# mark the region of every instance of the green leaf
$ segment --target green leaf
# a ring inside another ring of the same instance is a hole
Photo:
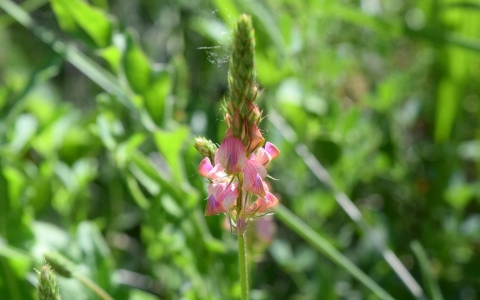
[[[458,97],[457,96],[457,90],[455,82],[451,80],[445,79],[440,82],[438,90],[438,96],[436,112],[435,127],[435,140],[440,143],[449,139],[455,118],[457,106]]]
[[[100,231],[94,223],[84,221],[78,225],[77,237],[78,243],[82,252],[83,260],[91,269],[97,271],[93,279],[98,285],[107,290],[110,288],[112,281],[112,273],[114,265],[114,261],[109,248]]]
[[[18,200],[23,192],[25,187],[26,179],[22,172],[13,167],[5,166],[3,170],[3,174],[8,182],[7,186],[9,195],[9,197],[2,200],[10,199],[10,208],[15,209],[21,205]]]
[[[340,146],[335,142],[331,140],[324,138],[320,138],[315,140],[313,147],[312,152],[317,159],[323,163],[328,166],[334,165],[342,156],[342,150]]]
[[[120,50],[116,47],[112,45],[100,51],[99,54],[103,59],[105,59],[113,71],[114,73],[118,73],[120,69],[122,55]]]
[[[417,241],[410,242],[410,246],[414,253],[419,263],[423,278],[424,282],[427,286],[427,290],[432,300],[444,300],[442,295],[438,284],[432,273],[430,263],[427,255],[425,250],[421,244]]]
[[[80,34],[79,29],[86,33],[98,48],[104,48],[110,44],[112,32],[112,26],[106,14],[100,9],[96,8],[85,2],[80,0],[51,0],[52,6],[59,22],[60,27],[67,32]]]
[[[166,98],[170,94],[172,85],[169,72],[163,71],[159,75],[153,82],[151,86],[147,89],[143,95],[145,107],[149,114],[153,120],[157,125],[161,126],[163,122],[165,113]]]
[[[190,130],[186,127],[181,127],[171,132],[162,131],[160,130],[154,133],[155,143],[159,151],[164,157],[171,169],[172,170],[175,181],[183,182],[184,178],[184,175],[182,171],[184,169],[180,154],[181,154],[181,150],[187,138]]]
[[[36,118],[30,114],[24,114],[19,116],[15,124],[15,135],[13,140],[10,145],[12,153],[20,153],[32,138],[36,132],[38,125]]]
[[[0,257],[6,258],[9,264],[18,277],[24,277],[30,269],[31,265],[31,260],[27,253],[25,253],[20,250],[7,245],[0,245]]]
[[[126,180],[127,186],[133,198],[139,207],[143,209],[148,209],[150,205],[149,201],[148,200],[143,194],[138,184],[136,179],[131,175],[127,173]]]
[[[139,94],[143,93],[147,89],[150,84],[151,76],[151,70],[149,61],[147,57],[142,50],[133,36],[132,33],[127,33],[127,45],[123,60],[123,65],[128,82],[133,91]]]

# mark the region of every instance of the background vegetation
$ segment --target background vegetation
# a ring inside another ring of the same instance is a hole
[[[396,299],[423,298],[444,299],[475,299],[480,297],[480,21],[480,3],[451,0],[398,1],[388,0],[303,1],[187,0],[34,0],[20,1],[0,0],[0,299],[35,299],[36,274],[32,268],[41,268],[46,251],[57,251],[75,263],[77,272],[94,281],[116,299],[234,299],[239,297],[236,242],[221,216],[204,218],[205,182],[195,172],[200,159],[193,146],[193,136],[202,135],[218,142],[226,129],[219,107],[227,92],[228,59],[231,24],[241,12],[253,15],[256,30],[258,81],[263,91],[258,102],[268,117],[261,124],[266,138],[283,151],[271,168],[273,189],[283,204],[276,216],[251,229],[252,299],[378,299],[351,274],[353,268],[334,264],[326,247],[331,244]],[[58,276],[63,299],[97,299],[77,279]],[[312,228],[317,239],[311,240],[289,221],[287,208]],[[390,248],[414,278],[401,280],[391,266],[396,266]],[[322,236],[327,245],[317,243]]]

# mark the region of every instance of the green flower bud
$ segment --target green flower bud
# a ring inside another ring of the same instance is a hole
[[[61,300],[61,298],[55,276],[49,264],[45,264],[40,272],[37,270],[38,276],[38,282],[37,286],[38,298],[40,300]]]
[[[204,157],[208,157],[213,164],[214,161],[215,153],[217,149],[217,147],[212,141],[207,139],[203,137],[196,137],[194,145],[198,152]]]

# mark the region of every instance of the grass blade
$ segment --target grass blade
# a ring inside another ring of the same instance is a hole
[[[444,300],[440,290],[439,286],[437,282],[433,276],[427,254],[425,250],[421,244],[417,241],[413,241],[410,245],[413,252],[419,263],[423,278],[424,282],[427,286],[427,290],[432,300]]]
[[[347,258],[337,250],[321,236],[284,206],[280,204],[275,207],[275,215],[286,225],[296,233],[338,265],[343,268],[367,287],[379,297],[383,299],[391,300],[395,299],[391,296],[375,282]]]
[[[323,166],[313,155],[305,145],[299,142],[296,134],[290,126],[286,122],[280,114],[273,109],[269,109],[269,121],[273,124],[290,144],[295,145],[295,149],[297,153],[303,160],[307,166],[317,178],[320,181],[330,188],[334,194],[336,201],[349,216],[357,225],[367,237],[370,237],[371,241],[386,261],[409,290],[417,299],[424,299],[423,290],[413,277],[403,265],[395,254],[379,239],[374,239],[374,235],[371,228],[364,219],[360,211],[344,192],[338,189],[327,171]]]

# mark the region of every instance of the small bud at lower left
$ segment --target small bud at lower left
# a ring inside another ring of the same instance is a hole
[[[38,282],[37,286],[38,298],[40,300],[61,300],[59,289],[56,280],[56,278],[49,264],[45,264],[40,272],[38,272]]]

